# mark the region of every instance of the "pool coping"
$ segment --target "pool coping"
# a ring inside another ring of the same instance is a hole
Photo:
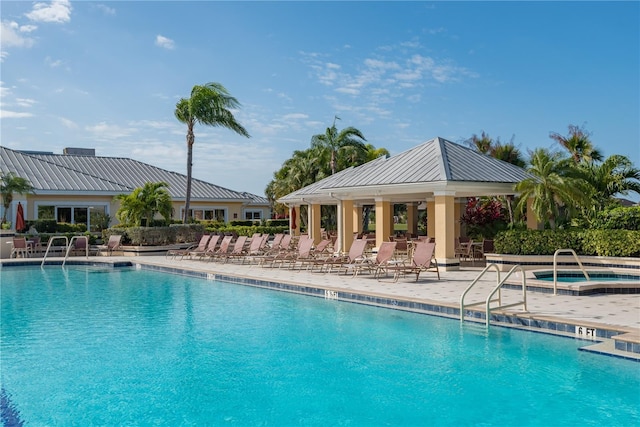
[[[202,270],[158,264],[145,259],[133,260],[67,260],[66,265],[81,265],[102,266],[109,265],[115,268],[130,267],[200,278],[299,294],[332,300],[348,302],[460,320],[460,305],[425,299],[394,297],[373,292],[358,292],[338,287],[311,286],[283,280],[273,281],[240,274],[232,275]],[[532,315],[525,312],[511,312],[494,308],[491,312],[491,326],[512,328],[539,333],[545,333],[585,341],[586,345],[579,350],[640,362],[640,333],[631,328],[608,326],[586,321],[576,322],[552,316]],[[482,310],[465,308],[465,320],[478,324],[486,324],[486,313]],[[8,266],[28,266],[39,265],[41,261],[25,259],[8,263],[0,263],[0,268]],[[62,260],[47,260],[46,265],[62,265]]]

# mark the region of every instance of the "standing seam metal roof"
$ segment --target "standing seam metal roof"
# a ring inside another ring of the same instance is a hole
[[[148,182],[166,181],[169,185],[168,190],[173,199],[183,199],[186,193],[187,180],[185,175],[165,170],[151,165],[127,158],[46,154],[27,154],[0,146],[0,170],[13,173],[29,180],[36,190],[46,191],[75,192],[80,191],[114,193],[112,194],[128,193]],[[249,196],[245,193],[235,191],[196,179],[192,179],[192,200],[217,200],[259,203],[264,199],[259,196]]]
[[[495,183],[516,184],[529,176],[524,169],[506,162],[496,159],[442,138],[437,137],[390,158],[380,158],[354,168],[350,168],[294,192],[280,199],[285,201],[303,196],[345,188],[357,188],[419,183],[452,182]]]

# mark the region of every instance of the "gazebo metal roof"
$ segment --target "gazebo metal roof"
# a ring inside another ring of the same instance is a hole
[[[419,201],[438,193],[453,194],[458,197],[514,194],[514,185],[529,176],[524,169],[506,162],[496,159],[442,138],[436,137],[406,151],[388,158],[379,158],[357,167],[348,168],[322,180],[280,198],[279,203],[292,204],[313,202],[320,203],[335,203],[335,199],[350,199],[363,201],[372,200],[378,197],[385,197],[397,202]]]

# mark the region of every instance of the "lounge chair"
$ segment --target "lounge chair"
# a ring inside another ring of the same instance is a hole
[[[190,252],[195,251],[202,252],[206,250],[209,241],[212,235],[205,234],[202,235],[198,244],[195,244],[183,249],[172,249],[167,251],[166,256],[168,258],[170,257],[174,259],[180,255],[181,259],[190,254]]]
[[[353,270],[353,277],[357,276],[361,271],[366,270],[369,272],[374,272],[376,277],[381,269],[384,269],[387,264],[393,259],[397,245],[396,240],[391,242],[382,242],[374,259],[370,259],[366,258],[362,261],[358,260],[350,264],[345,264],[345,273],[349,270]]]
[[[351,246],[347,255],[330,256],[325,258],[320,258],[314,261],[312,265],[319,265],[321,272],[331,272],[334,266],[342,266],[346,264],[353,264],[357,262],[363,262],[365,259],[364,252],[368,243],[366,239],[357,239],[353,241]]]
[[[203,256],[207,258],[209,262],[214,259],[226,257],[230,251],[231,243],[233,239],[233,235],[224,236],[222,240],[218,249],[211,251],[207,250]]]
[[[299,240],[296,251],[289,252],[285,251],[275,256],[271,264],[278,264],[282,265],[288,262],[293,269],[298,262],[302,263],[306,260],[312,258],[313,239],[307,236],[302,236]]]
[[[242,258],[243,262],[248,261],[250,262],[255,259],[265,254],[267,248],[269,236],[268,234],[265,234],[259,238],[252,238],[249,247],[246,252],[244,257]]]
[[[399,277],[408,274],[416,274],[416,281],[418,281],[421,272],[435,269],[439,281],[440,278],[439,269],[434,256],[435,247],[435,243],[425,242],[421,241],[416,243],[415,247],[413,251],[413,256],[409,264],[404,263],[400,264],[388,264],[383,267],[379,273],[394,271],[394,281],[398,281]],[[380,279],[380,274],[378,274],[378,279]]]
[[[205,248],[202,250],[199,249],[191,250],[186,254],[182,257],[189,257],[189,259],[200,258],[204,257],[208,253],[213,252],[216,250],[221,237],[220,235],[212,235],[209,240]]]
[[[120,235],[111,235],[106,245],[98,245],[98,254],[102,254],[102,253],[106,252],[109,256],[113,254],[113,252],[121,248],[121,244],[122,236]]]
[[[220,257],[226,262],[231,259],[234,258],[244,257],[246,253],[245,245],[248,240],[248,236],[239,236],[233,245],[233,249],[225,255],[224,254]]]

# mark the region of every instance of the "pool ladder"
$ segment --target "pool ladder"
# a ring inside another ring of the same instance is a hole
[[[85,241],[86,258],[88,259],[89,253],[89,242],[87,236],[73,236],[69,242],[68,236],[61,235],[56,236],[52,236],[49,240],[43,259],[41,263],[41,267],[44,266],[45,261],[54,241],[64,239],[65,243],[66,251],[62,266],[64,266],[75,241],[79,239],[84,239]]]
[[[573,249],[559,249],[555,251],[553,261],[553,283],[554,295],[557,295],[557,256],[561,253],[571,253],[576,261],[580,269],[584,275],[586,280],[590,282],[590,277],[584,268],[579,258],[576,253]]]
[[[525,312],[527,310],[526,287],[526,282],[525,271],[521,265],[515,265],[506,275],[501,281],[500,276],[500,270],[497,264],[491,263],[485,267],[482,271],[465,290],[460,297],[460,319],[463,323],[465,319],[465,309],[471,307],[485,304],[486,326],[490,327],[491,310],[512,307],[522,305]],[[492,268],[496,270],[496,278],[497,283],[484,301],[465,304],[464,298],[467,294],[478,282],[488,270]],[[520,270],[522,277],[522,301],[509,304],[502,304],[502,299],[501,290],[506,281],[516,270]],[[493,307],[490,305],[495,302],[499,304]],[[497,298],[493,298],[497,295]]]

